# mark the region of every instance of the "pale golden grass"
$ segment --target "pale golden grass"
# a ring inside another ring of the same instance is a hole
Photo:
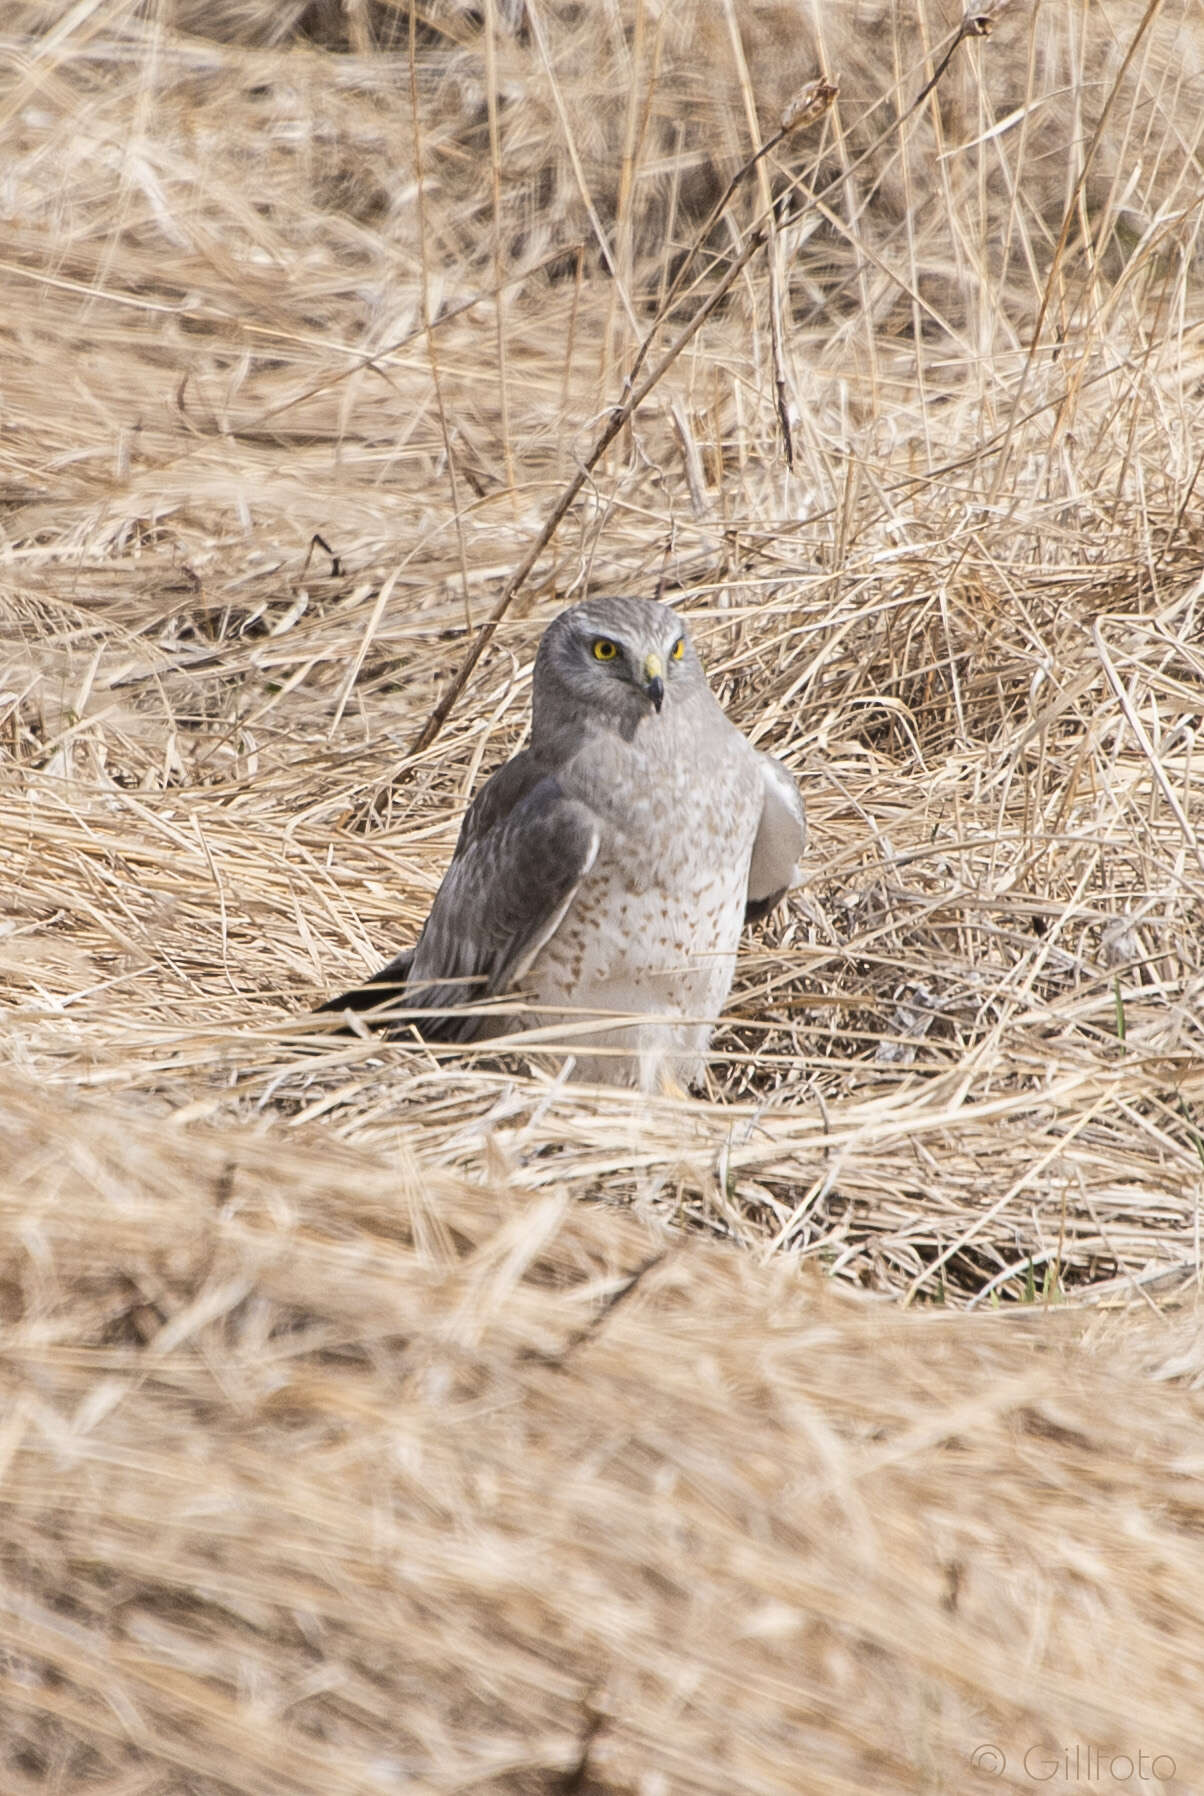
[[[1204,1776],[1197,1302],[1204,1179],[1202,257],[1204,47],[1192,5],[1007,8],[909,113],[959,20],[937,5],[427,6],[395,7],[12,5],[0,29],[0,825],[6,1414],[0,1446],[7,1521],[0,1791],[962,1790],[976,1744],[997,1741],[1024,1789],[1023,1750],[1080,1741],[1175,1759],[1147,1788],[1193,1788]],[[534,643],[554,609],[590,591],[658,590],[684,610],[734,720],[797,771],[813,835],[802,890],[748,941],[704,1100],[653,1103],[573,1086],[570,1066],[331,1037],[309,1010],[415,936],[473,787],[522,740]],[[653,367],[774,199],[775,231],[597,466],[431,747],[406,752],[607,417],[691,244],[699,251],[655,331]],[[835,108],[777,149],[700,240],[713,203],[804,81],[839,76]]]
[[[343,1149],[318,1125],[296,1134],[153,1123],[129,1107],[10,1089],[0,1142],[7,1159],[4,1303],[26,1320],[5,1354],[5,1788],[368,1792],[479,1788],[739,1791],[934,1789],[985,1742],[1039,1768],[1069,1740],[1163,1760],[1155,1788],[1193,1789],[1202,1758],[1200,1335],[1195,1324],[1117,1324],[1035,1309],[1025,1317],[903,1316],[754,1260],[578,1199],[566,1180],[520,1202],[497,1167],[486,1184],[417,1166],[405,1128],[386,1150]]]

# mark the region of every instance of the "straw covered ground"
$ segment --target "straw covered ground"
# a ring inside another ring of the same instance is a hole
[[[0,1379],[0,1791],[210,1796],[476,1791],[618,1793],[1204,1788],[1204,1341],[1197,1320],[1204,1165],[1204,149],[1204,34],[1194,0],[958,12],[940,0],[485,0],[10,1],[0,21]],[[309,1012],[415,937],[474,785],[522,742],[534,644],[559,606],[615,590],[658,594],[684,612],[729,714],[797,772],[811,818],[803,885],[748,938],[703,1097],[650,1101],[575,1085],[571,1065],[332,1036]]]

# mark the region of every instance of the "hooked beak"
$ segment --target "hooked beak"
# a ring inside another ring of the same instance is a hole
[[[651,653],[646,657],[644,665],[645,691],[655,710],[660,712],[664,696],[663,663],[661,657],[655,653]]]

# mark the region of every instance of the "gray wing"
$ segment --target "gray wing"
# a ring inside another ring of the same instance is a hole
[[[415,948],[398,957],[359,990],[329,1002],[325,1010],[362,1009],[385,1000],[390,986],[409,1009],[454,1012],[460,1007],[514,987],[559,924],[598,851],[601,828],[589,807],[565,795],[555,775],[546,773],[527,751],[506,764],[486,783],[466,815],[452,860]],[[485,1018],[470,1014],[415,1017],[412,1024],[426,1040],[469,1041],[477,1034]]]
[[[793,776],[782,763],[765,754],[758,754],[762,781],[762,808],[751,859],[746,904],[746,920],[754,920],[767,914],[780,900],[797,878],[797,866],[806,845],[806,824],[803,800]]]

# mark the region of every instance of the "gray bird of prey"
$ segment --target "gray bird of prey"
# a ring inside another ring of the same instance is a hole
[[[793,882],[805,843],[805,807],[793,778],[782,764],[754,748],[726,717],[711,690],[682,620],[667,605],[619,596],[589,600],[561,613],[545,631],[534,663],[530,744],[486,780],[465,815],[453,857],[417,942],[359,988],[323,1005],[325,1011],[378,1010],[384,1033],[466,1043],[521,1029],[540,1029],[539,1045],[575,1055],[575,1078],[669,1092],[700,1082],[714,1024],[730,990],[742,924],[774,906]],[[521,1010],[498,1005],[502,994],[521,995]]]

